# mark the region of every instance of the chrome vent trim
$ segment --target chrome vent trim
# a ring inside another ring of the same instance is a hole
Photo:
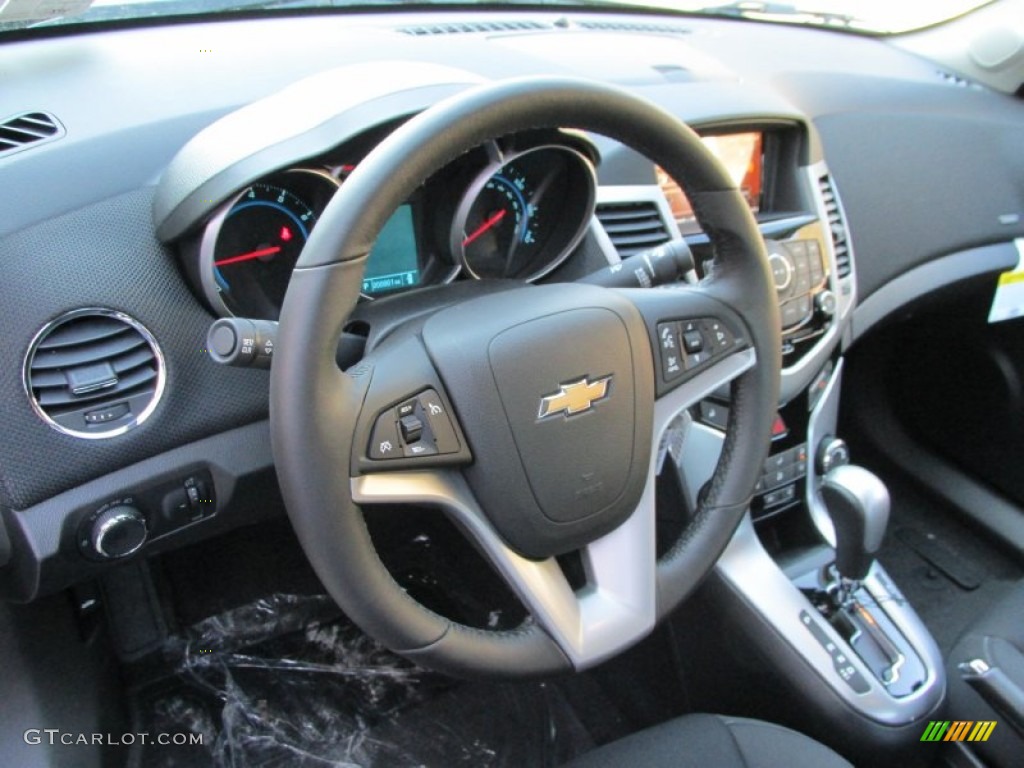
[[[86,439],[110,438],[123,434],[144,422],[153,413],[161,398],[166,384],[166,368],[163,354],[152,334],[134,318],[118,311],[104,308],[83,308],[66,313],[46,324],[34,337],[25,356],[23,373],[24,387],[34,411],[50,427],[63,434]]]
[[[844,215],[835,190],[834,184],[828,175],[819,176],[819,188],[827,217],[827,221],[835,255],[837,274],[839,278],[848,277],[852,271],[848,229]]]
[[[520,20],[498,21],[460,22],[405,26],[396,29],[400,33],[413,36],[428,36],[458,34],[491,33],[524,32],[552,29],[552,25],[540,22]]]
[[[671,236],[657,204],[652,201],[601,203],[596,206],[595,215],[616,250],[623,259],[640,252],[657,246],[670,240]]]
[[[52,114],[45,112],[26,112],[7,118],[0,123],[0,157],[2,157],[61,138],[66,132],[62,124]]]

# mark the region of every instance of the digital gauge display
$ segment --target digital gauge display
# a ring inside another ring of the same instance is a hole
[[[403,204],[395,212],[382,229],[368,257],[362,285],[362,293],[368,297],[419,286],[421,279],[420,270],[418,266],[417,249],[412,210],[410,204]]]

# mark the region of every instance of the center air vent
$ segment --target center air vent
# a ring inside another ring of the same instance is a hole
[[[25,387],[35,411],[50,426],[63,433],[87,439],[118,436],[140,424],[154,411],[164,389],[165,369],[162,353],[151,333],[130,316],[108,309],[79,309],[63,315],[45,326],[33,340],[25,360]]]
[[[671,237],[657,205],[652,202],[632,202],[628,203],[602,203],[596,207],[596,216],[619,254],[623,259],[640,252],[657,246],[668,241]]]
[[[64,135],[64,128],[52,115],[42,112],[34,112],[17,115],[0,122],[0,157],[19,151],[26,148],[59,138]]]
[[[819,185],[826,213],[835,255],[838,278],[844,278],[849,276],[851,272],[851,256],[847,226],[832,182],[829,176],[825,175],[819,178]]]

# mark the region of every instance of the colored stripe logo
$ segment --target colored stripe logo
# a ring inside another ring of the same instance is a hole
[[[928,742],[946,741],[969,742],[983,742],[989,739],[997,723],[996,721],[930,721],[919,741]]]

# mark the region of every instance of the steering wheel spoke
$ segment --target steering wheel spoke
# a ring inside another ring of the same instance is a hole
[[[575,591],[556,557],[537,559],[526,558],[507,545],[491,525],[465,480],[456,470],[377,472],[352,479],[352,500],[362,505],[385,504],[419,504],[440,508],[475,545],[522,602],[538,625],[552,638],[576,669],[587,669],[629,647],[652,630],[655,619],[654,475],[650,473],[650,482],[635,512],[621,526],[579,550],[588,582]]]

